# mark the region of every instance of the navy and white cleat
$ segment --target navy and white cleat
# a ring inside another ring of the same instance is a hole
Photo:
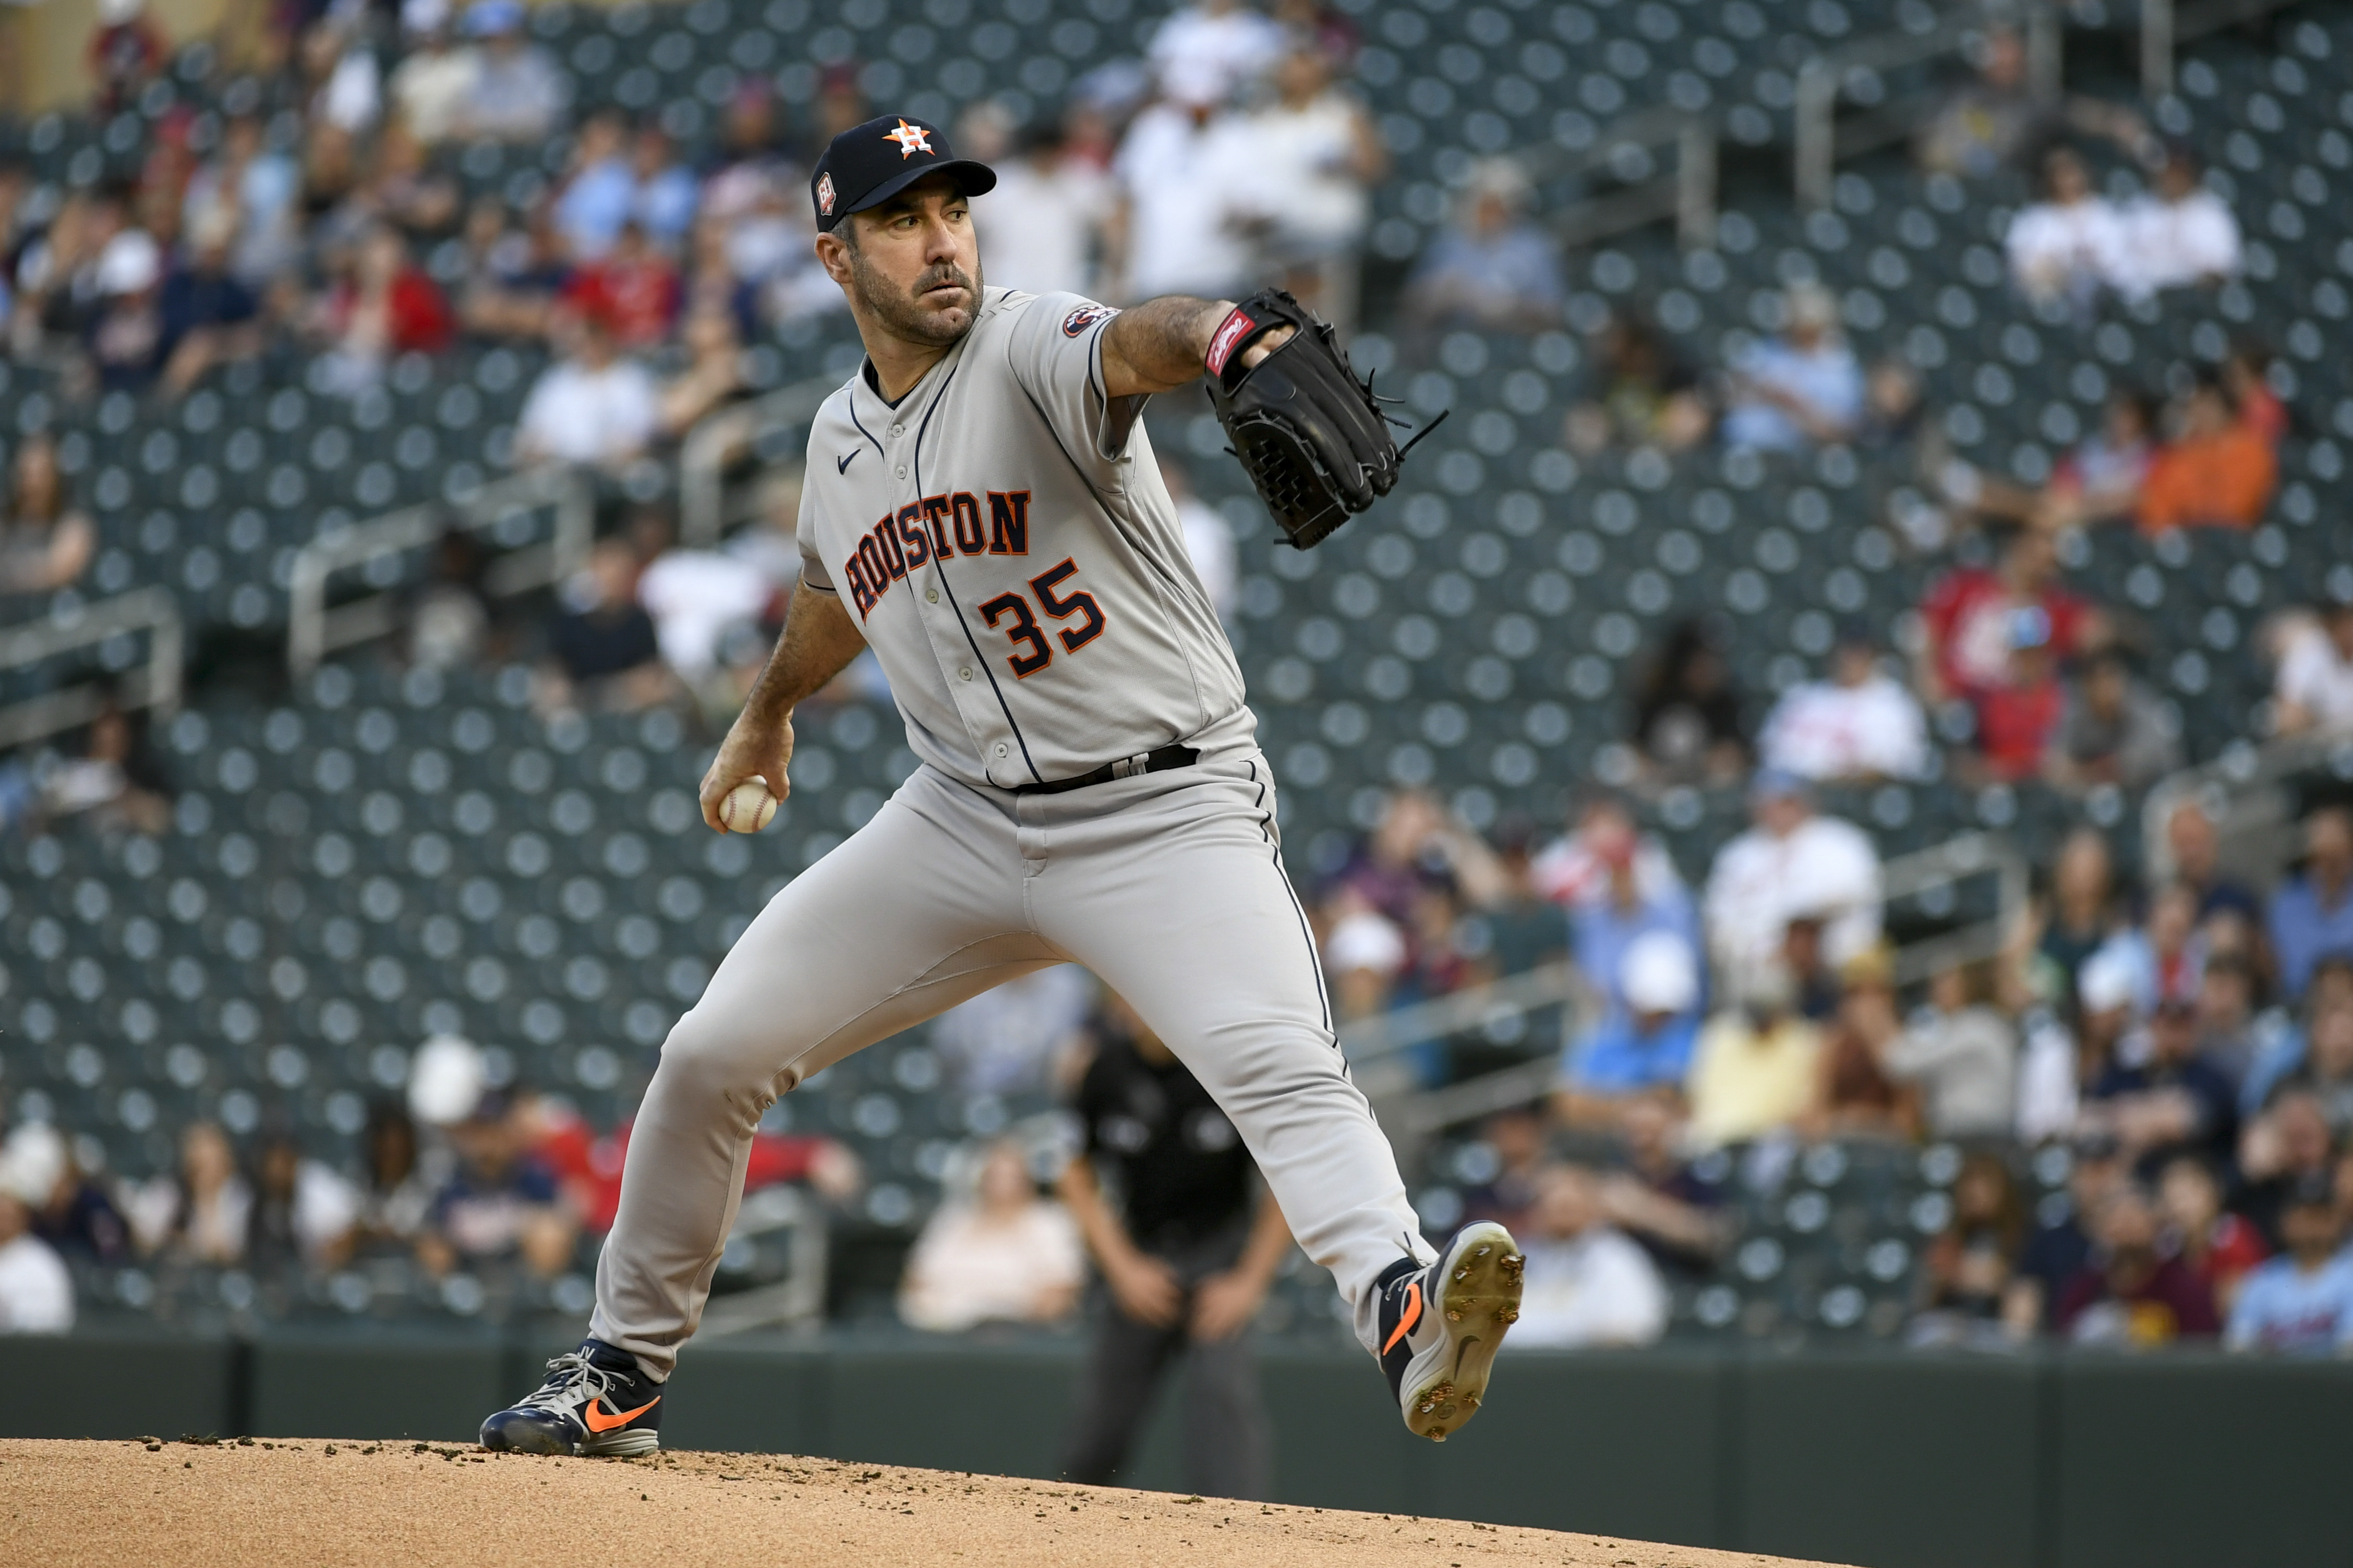
[[[489,1450],[564,1456],[632,1457],[658,1451],[661,1386],[642,1374],[634,1357],[592,1338],[584,1341],[577,1351],[557,1356],[547,1363],[549,1375],[541,1387],[512,1407],[491,1415],[480,1428],[480,1446]]]
[[[1435,1263],[1424,1268],[1409,1258],[1387,1272],[1379,1282],[1380,1361],[1409,1430],[1441,1443],[1479,1410],[1486,1393],[1493,1359],[1508,1327],[1519,1316],[1525,1259],[1505,1227],[1482,1221],[1463,1227]]]

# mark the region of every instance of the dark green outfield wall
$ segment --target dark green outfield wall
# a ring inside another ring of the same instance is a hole
[[[1278,1432],[1277,1497],[1296,1503],[1462,1518],[1904,1568],[2353,1568],[2353,1364],[2226,1362],[2219,1357],[1957,1359],[1692,1352],[1513,1356],[1481,1420],[1443,1447],[1407,1438],[1371,1366],[1353,1355],[1270,1351],[1265,1373]],[[496,1339],[272,1335],[250,1342],[85,1335],[64,1341],[0,1340],[0,1436],[121,1436],[199,1432],[469,1439],[480,1415],[530,1384],[545,1347]],[[1071,1346],[737,1340],[696,1346],[674,1379],[664,1438],[675,1447],[789,1451],[849,1459],[1051,1477],[1073,1396],[1078,1361]],[[1134,1469],[1135,1485],[1183,1489],[1174,1407],[1162,1409]]]

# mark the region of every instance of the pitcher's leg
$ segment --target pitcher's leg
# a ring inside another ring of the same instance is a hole
[[[1120,812],[1116,820],[1047,827],[1048,865],[1029,884],[1039,931],[1124,996],[1212,1095],[1245,1141],[1302,1247],[1332,1273],[1351,1305],[1359,1340],[1373,1349],[1378,1311],[1372,1283],[1402,1257],[1430,1259],[1390,1145],[1346,1071],[1327,1014],[1318,954],[1279,859],[1271,825],[1271,790],[1247,777],[1204,777]]]
[[[1060,959],[1024,930],[1011,826],[948,784],[917,775],[866,826],[776,895],[722,963],[700,1002],[673,1026],[631,1131],[617,1219],[600,1257],[592,1335],[635,1356],[652,1377],[667,1377],[680,1344],[693,1332],[735,1214],[754,1130],[775,1099],[827,1065],[1015,975]]]

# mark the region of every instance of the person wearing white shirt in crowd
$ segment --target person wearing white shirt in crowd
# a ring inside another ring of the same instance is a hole
[[[2164,289],[2216,283],[2239,272],[2243,245],[2239,223],[2227,203],[2202,184],[2199,166],[2187,149],[2175,148],[2158,176],[2156,192],[2129,203],[2120,216],[2123,237],[2122,264],[2115,285],[2129,297],[2141,298]]]
[[[1608,1221],[1601,1186],[1591,1171],[1559,1165],[1540,1173],[1523,1245],[1526,1262],[1520,1315],[1506,1343],[1515,1349],[1642,1345],[1657,1341],[1665,1330],[1669,1304],[1667,1289],[1647,1252]]]
[[[2280,734],[2353,732],[2353,600],[2339,600],[2324,606],[2316,622],[2298,620],[2284,629],[2275,686],[2275,728]]]
[[[1805,782],[1794,774],[1760,768],[1749,789],[1754,826],[1722,847],[1712,868],[1703,900],[1707,939],[1725,973],[1743,973],[1768,963],[1779,952],[1789,920],[1802,916],[1821,920],[1823,960],[1834,969],[1874,944],[1880,936],[1882,894],[1879,859],[1870,839],[1851,823],[1815,815]]]
[[[1236,0],[1200,0],[1169,16],[1155,34],[1148,52],[1151,68],[1164,93],[1180,96],[1198,90],[1214,101],[1227,100],[1261,78],[1284,48],[1284,35],[1278,25]]]
[[[1172,83],[1170,96],[1143,110],[1130,126],[1113,166],[1124,197],[1112,229],[1118,260],[1115,294],[1130,300],[1176,292],[1206,298],[1239,298],[1250,292],[1253,257],[1243,226],[1247,216],[1240,202],[1251,183],[1252,149],[1244,121],[1222,110],[1215,90],[1198,82],[1185,89]]]
[[[33,1209],[47,1198],[44,1172],[31,1167],[35,1163],[14,1156],[0,1154],[0,1335],[65,1333],[72,1329],[76,1309],[70,1276],[56,1251],[30,1231]]]
[[[412,136],[428,148],[450,139],[474,90],[481,61],[473,51],[452,47],[449,33],[449,7],[446,0],[412,1],[403,11],[403,26],[413,35],[413,45],[392,73],[387,85],[388,95]]]
[[[967,156],[990,164],[998,175],[996,189],[974,202],[987,282],[1038,294],[1066,292],[1092,295],[1094,258],[1113,197],[1111,182],[1102,172],[1064,155],[1060,132],[1046,121],[1018,127],[999,104],[983,101],[967,113],[958,127],[955,145]]]
[[[1233,529],[1221,512],[1200,498],[1192,489],[1187,470],[1167,453],[1158,453],[1159,472],[1176,507],[1188,552],[1208,597],[1222,620],[1231,618],[1239,585],[1237,547]]]
[[[2031,300],[2059,300],[2079,309],[2086,308],[2102,287],[2112,285],[2126,273],[2128,263],[2125,226],[2116,207],[2094,193],[2088,172],[2078,155],[2064,147],[2052,150],[2044,160],[2046,198],[2018,212],[2004,240],[2012,281]]]
[[[521,466],[554,462],[617,468],[640,454],[656,433],[659,422],[658,388],[645,367],[618,354],[609,327],[592,313],[575,323],[573,353],[549,367],[532,389],[518,428],[516,459]]]
[[[1850,627],[1832,654],[1831,679],[1794,686],[1780,699],[1767,720],[1759,742],[1761,763],[1812,781],[1916,777],[1926,769],[1929,754],[1925,716],[1911,691],[1877,668],[1873,643],[1867,633]]]
[[[986,1321],[1049,1322],[1068,1317],[1076,1307],[1086,1272],[1079,1228],[1063,1205],[1040,1196],[1018,1144],[1007,1141],[992,1146],[982,1162],[971,1197],[945,1204],[934,1213],[911,1253],[900,1296],[900,1316],[912,1327],[931,1331],[959,1332]]]
[[[1302,46],[1283,55],[1273,78],[1275,99],[1246,119],[1247,132],[1254,152],[1255,189],[1245,198],[1265,261],[1300,300],[1345,328],[1354,317],[1354,255],[1369,220],[1369,188],[1388,168],[1387,151],[1365,108],[1353,95],[1335,86],[1328,59],[1316,48]]]

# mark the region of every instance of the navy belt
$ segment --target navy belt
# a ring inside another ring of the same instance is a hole
[[[1018,786],[1013,793],[1027,794],[1059,794],[1119,779],[1174,770],[1194,764],[1200,754],[1196,749],[1173,743],[1144,754],[1124,758],[1097,768],[1087,773],[1064,780]]]

